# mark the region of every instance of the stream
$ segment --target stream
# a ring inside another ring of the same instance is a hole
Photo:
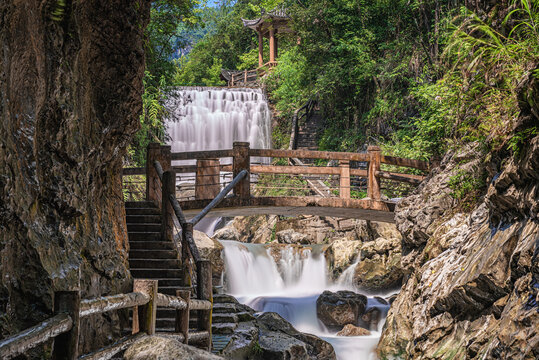
[[[319,246],[306,247],[301,250],[291,247],[282,247],[278,261],[271,255],[271,251],[262,244],[252,244],[221,240],[224,250],[225,269],[224,284],[226,292],[257,311],[266,312],[276,312],[291,323],[297,330],[316,335],[332,344],[339,360],[366,360],[377,359],[374,350],[378,342],[389,306],[376,299],[372,293],[368,298],[367,308],[377,307],[383,316],[376,329],[370,329],[371,336],[336,337],[336,332],[331,332],[318,320],[316,312],[316,300],[323,291],[349,290],[360,292],[352,286],[350,271],[344,272],[338,280],[333,282],[328,277],[326,260]]]

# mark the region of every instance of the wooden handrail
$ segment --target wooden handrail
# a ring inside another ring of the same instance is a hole
[[[171,160],[186,160],[203,159],[224,158],[229,157],[233,157],[233,153],[232,150],[211,150],[209,151],[195,151],[191,152],[173,153],[171,155]]]
[[[80,307],[80,316],[81,318],[92,315],[106,312],[116,310],[147,304],[150,299],[148,295],[136,292],[115,295],[85,300],[81,300]]]
[[[268,149],[249,149],[249,156],[264,157],[291,158],[308,159],[340,160],[357,161],[369,161],[370,159],[369,155],[365,153],[337,152],[318,151],[306,150],[290,150]]]
[[[10,337],[0,341],[0,359],[8,359],[24,353],[34,347],[70,330],[73,325],[73,319],[67,314],[59,314],[19,333]]]

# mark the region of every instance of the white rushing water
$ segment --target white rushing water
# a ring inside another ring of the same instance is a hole
[[[231,149],[234,141],[242,141],[250,143],[251,148],[269,148],[271,144],[271,114],[265,96],[260,89],[231,89],[183,87],[171,91],[165,106],[170,114],[166,124],[172,152]]]
[[[336,283],[328,282],[327,266],[324,254],[320,251],[283,246],[277,260],[272,255],[271,251],[261,244],[249,244],[232,241],[221,241],[224,247],[225,273],[225,285],[228,293],[235,296],[240,301],[259,311],[278,313],[300,331],[314,334],[324,339],[333,345],[339,360],[370,360],[377,359],[374,350],[379,340],[380,334],[389,306],[372,297],[368,298],[367,308],[376,307],[381,310],[383,317],[376,328],[370,328],[371,336],[340,337],[326,328],[318,319],[316,313],[316,299],[325,290],[356,290],[351,283],[353,270],[344,273]]]

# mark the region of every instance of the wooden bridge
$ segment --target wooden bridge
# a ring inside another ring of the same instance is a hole
[[[175,195],[183,212],[189,218],[210,204],[221,190],[225,186],[243,170],[249,174],[233,188],[233,195],[222,199],[218,205],[211,210],[210,216],[240,216],[270,214],[292,216],[300,214],[362,219],[386,222],[393,222],[393,212],[397,200],[388,198],[405,195],[421,182],[429,168],[428,162],[383,155],[378,147],[371,146],[366,153],[333,152],[298,150],[250,149],[248,143],[236,142],[232,149],[224,150],[171,153],[168,146],[151,145],[148,149],[148,165],[144,168],[124,169],[124,175],[132,178],[124,183],[126,194],[134,200],[145,198],[152,202],[159,197],[159,182],[151,164],[157,160],[163,167],[163,171],[172,171],[176,184]],[[325,194],[317,188],[317,183],[325,188]],[[133,176],[139,176],[139,183],[134,182]]]

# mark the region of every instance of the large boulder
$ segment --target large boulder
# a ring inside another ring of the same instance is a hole
[[[360,261],[356,266],[354,273],[353,283],[356,287],[373,291],[385,290],[389,288],[400,287],[404,272],[401,266],[401,251],[400,242],[397,238],[389,239],[379,238],[374,241],[364,243],[361,249],[360,256]]]
[[[218,302],[216,309],[219,313],[214,314],[214,319],[223,315],[233,315],[236,322],[234,331],[230,336],[230,340],[221,353],[227,359],[260,359],[293,360],[307,359],[318,360],[330,360],[337,359],[334,350],[330,344],[316,336],[299,332],[287,321],[276,313],[258,313],[253,317],[254,310],[245,305],[240,304],[231,296],[217,295],[214,300]]]
[[[359,253],[362,246],[362,242],[355,240],[350,240],[346,238],[339,238],[335,239],[331,245],[331,251],[333,255],[333,262],[332,266],[335,277],[341,274],[355,261]]]
[[[337,359],[332,345],[321,339],[313,335],[299,332],[286,320],[276,313],[270,312],[259,314],[257,321],[259,328],[259,346],[260,358],[265,359],[299,360],[301,359],[326,360]]]
[[[339,292],[324,291],[318,298],[316,303],[317,307],[317,315],[319,320],[325,325],[330,328],[341,328],[348,324],[357,324],[358,317],[364,314],[367,304],[367,297],[363,295],[355,293],[351,291],[337,291]]]
[[[287,229],[276,233],[277,239],[279,243],[284,244],[307,244],[309,243],[307,235],[297,232],[291,229]]]
[[[344,327],[341,331],[337,332],[336,336],[365,336],[372,335],[370,331],[361,327],[358,327],[351,324],[348,324],[344,326]]]
[[[213,284],[218,285],[221,280],[221,275],[224,270],[224,262],[221,255],[223,248],[222,244],[214,238],[213,239],[209,237],[204,233],[200,231],[195,230],[193,236],[198,249],[200,254],[202,258],[210,261],[212,266],[212,270]]]
[[[240,234],[237,229],[232,226],[226,226],[214,232],[213,239],[220,240],[228,240],[239,241],[240,239]]]
[[[186,345],[173,338],[161,336],[148,336],[137,341],[133,344],[124,352],[124,360],[175,360],[179,359],[186,360],[214,360],[223,359],[223,358],[203,350]]]

